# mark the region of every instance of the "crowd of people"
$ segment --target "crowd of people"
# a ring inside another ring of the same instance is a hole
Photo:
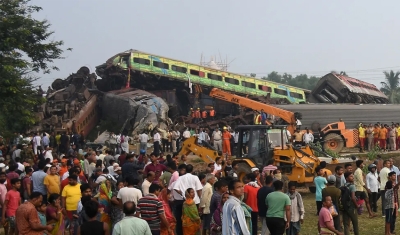
[[[296,184],[291,183],[271,161],[262,169],[252,168],[251,173],[239,177],[238,166],[228,155],[218,157],[204,171],[196,172],[191,164],[187,164],[187,155],[179,156],[166,146],[154,144],[154,151],[149,154],[148,143],[150,139],[146,132],[138,136],[139,154],[125,152],[121,145],[121,141],[104,150],[95,150],[85,146],[83,133],[78,137],[68,136],[68,147],[60,147],[57,135],[39,134],[28,137],[17,136],[9,145],[0,137],[0,205],[2,209],[1,221],[7,234],[106,234],[175,234],[179,235],[202,234],[260,234],[281,234],[296,235],[300,233],[305,214],[305,209],[302,197],[296,188]],[[397,190],[399,186],[400,172],[391,159],[383,161],[380,157],[374,163],[368,166],[369,174],[363,174],[364,162],[360,160],[356,161],[356,170],[350,162],[343,167],[338,166],[333,175],[327,175],[324,168],[318,167],[314,182],[316,186],[316,211],[319,216],[318,229],[321,234],[350,234],[351,229],[355,235],[359,234],[357,214],[362,212],[364,202],[370,218],[376,217],[378,198],[382,200],[382,215],[385,219],[385,235],[393,234],[398,208],[398,199]],[[235,146],[236,132],[216,129],[211,135],[214,141],[220,137],[221,145],[228,145],[224,141],[224,133],[229,134],[229,145]],[[200,138],[209,139],[207,130],[192,131],[188,129],[178,136],[184,140],[194,135]],[[164,155],[164,151],[172,153]]]
[[[390,125],[386,124],[382,124],[378,122],[379,123],[373,124],[368,125],[360,123],[358,130],[359,135],[360,151],[366,151],[364,150],[370,151],[377,147],[384,151],[394,151],[399,149],[400,141],[400,123],[393,123]]]
[[[400,176],[400,171],[393,163],[393,159],[384,160],[379,156],[374,162],[367,167],[368,173],[364,175],[364,160],[357,160],[354,168],[352,163],[346,163],[344,167],[338,166],[335,169],[335,174],[327,176],[323,168],[318,168],[317,171],[318,176],[313,180],[316,186],[316,198],[317,214],[319,214],[319,228],[322,234],[350,234],[352,226],[352,232],[356,235],[360,234],[359,232],[358,215],[363,214],[363,203],[366,207],[370,218],[374,218],[378,212],[377,200],[381,199],[381,211],[382,215],[385,219],[385,235],[395,234],[395,224],[398,213],[398,191]]]

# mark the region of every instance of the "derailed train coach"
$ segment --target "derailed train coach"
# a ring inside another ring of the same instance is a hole
[[[353,78],[344,75],[333,73],[329,73],[321,78],[312,91],[308,98],[308,102],[313,103],[375,103],[382,104],[389,103],[388,97],[379,90],[375,85]]]

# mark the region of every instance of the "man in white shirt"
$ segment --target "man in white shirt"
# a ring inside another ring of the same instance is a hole
[[[51,163],[53,162],[52,148],[51,147],[47,147],[44,153],[44,157],[45,159],[49,158]]]
[[[392,158],[389,158],[390,164],[390,171],[394,171],[396,174],[396,184],[398,183],[400,176],[400,172],[399,168],[394,165],[394,162]]]
[[[142,184],[142,191],[144,196],[147,196],[145,195],[149,194],[149,188],[153,181],[154,181],[155,177],[155,172],[151,171],[149,171],[147,175],[146,180],[145,178]]]
[[[382,216],[385,217],[385,202],[386,204],[385,194],[386,192],[385,187],[388,180],[388,174],[391,172],[389,168],[390,168],[390,160],[385,160],[383,164],[384,167],[381,170],[379,174],[380,189],[382,204]]]
[[[202,193],[202,189],[203,187],[198,177],[192,174],[193,169],[192,165],[188,164],[187,166],[186,164],[186,174],[183,175],[178,178],[175,183],[173,188],[174,190],[181,198],[180,200],[174,196],[175,202],[174,200],[175,207],[176,205],[175,212],[175,217],[177,222],[176,227],[177,234],[183,234],[182,231],[182,219],[181,221],[183,203],[185,199],[185,193],[188,188],[190,188],[194,189],[197,193],[195,193],[194,201],[197,206],[200,202],[200,200]]]
[[[155,156],[156,154],[157,158],[160,154],[160,148],[161,136],[156,129],[153,139],[154,149]]]
[[[39,154],[38,153],[38,146],[40,149],[41,145],[41,138],[37,132],[34,138],[33,136],[33,147],[35,155]]]
[[[306,132],[303,136],[303,141],[306,145],[307,144],[313,143],[314,139],[314,138],[313,134],[310,133],[308,129],[306,129]]]
[[[141,150],[145,150],[143,151],[147,152],[147,145],[149,138],[149,137],[144,131],[143,133],[139,135],[140,149]]]
[[[191,137],[191,134],[188,128],[183,132],[182,137],[183,135],[183,141]]]
[[[371,209],[374,211],[372,212],[377,212],[377,204],[379,185],[378,177],[379,177],[376,171],[377,168],[375,164],[370,164],[368,167],[369,172],[366,176],[366,186],[370,191],[369,197],[370,199],[369,200],[371,204]]]
[[[131,176],[128,176],[125,181],[126,181],[127,185],[126,187],[120,189],[117,195],[117,198],[119,202],[123,204],[128,201],[133,201],[136,206],[138,201],[141,197],[142,199],[142,192],[138,189],[134,187],[136,182],[135,183],[135,179]]]
[[[217,128],[216,128],[212,135],[214,146],[214,148],[218,151],[222,151],[222,135],[221,131]]]

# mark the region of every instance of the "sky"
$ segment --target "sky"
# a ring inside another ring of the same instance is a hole
[[[40,78],[37,83],[47,88],[55,78],[65,78],[70,74],[75,72],[82,66],[88,66],[93,73],[95,68],[117,53],[130,49],[134,49],[158,55],[193,63],[199,63],[202,55],[207,62],[212,56],[228,58],[230,72],[245,74],[256,73],[259,78],[273,71],[295,75],[305,73],[309,75],[321,76],[333,71],[345,71],[348,75],[374,84],[379,87],[384,78],[383,71],[400,70],[400,62],[396,51],[400,45],[400,19],[398,15],[400,1],[347,0],[323,1],[319,0],[287,1],[255,0],[251,1],[235,0],[205,0],[199,1],[177,0],[162,1],[104,0],[32,0],[31,4],[43,7],[42,11],[33,16],[38,19],[47,19],[52,25],[51,29],[55,32],[52,39],[65,41],[64,49],[71,47],[73,51],[64,53],[65,59],[54,61],[60,70],[47,75],[39,74]]]

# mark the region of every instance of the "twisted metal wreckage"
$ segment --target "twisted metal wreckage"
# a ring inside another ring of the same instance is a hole
[[[109,120],[120,125],[116,128],[126,135],[134,136],[139,133],[146,132],[150,132],[156,129],[161,132],[165,131],[172,122],[168,115],[169,107],[163,99],[153,94],[146,91],[131,88],[105,92],[98,90],[96,84],[97,80],[97,76],[86,67],[82,67],[77,72],[72,74],[65,79],[56,79],[49,88],[46,95],[46,102],[37,108],[36,115],[39,121],[32,131],[62,132],[69,133],[82,133],[86,135],[96,126],[99,120]]]

